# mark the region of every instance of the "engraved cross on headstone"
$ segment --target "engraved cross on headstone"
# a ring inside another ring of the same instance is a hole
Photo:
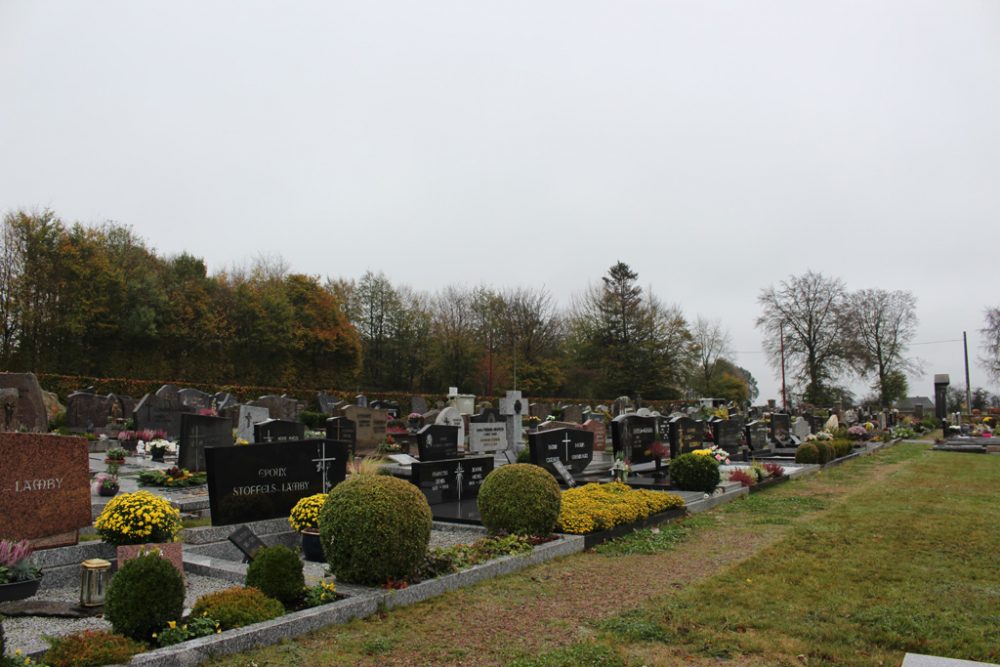
[[[461,501],[462,497],[462,483],[464,475],[463,465],[459,463],[455,472],[455,475],[458,493],[458,500]]]
[[[325,440],[318,445],[317,450],[319,454],[319,458],[311,460],[317,464],[316,471],[322,473],[323,492],[328,494],[330,487],[327,475],[330,463],[337,459],[334,457],[327,457],[325,449],[326,445]]]
[[[567,463],[571,461],[570,454],[570,445],[572,441],[569,437],[568,433],[566,433],[564,438],[562,442],[565,446],[565,460]]]

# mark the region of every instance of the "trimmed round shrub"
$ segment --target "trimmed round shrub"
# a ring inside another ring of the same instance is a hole
[[[198,599],[191,611],[191,617],[207,616],[217,621],[223,630],[233,629],[279,617],[284,614],[284,607],[278,600],[268,597],[258,589],[238,586],[203,595]]]
[[[547,536],[552,533],[559,516],[561,504],[561,491],[553,475],[541,467],[529,464],[511,464],[495,469],[487,475],[480,488],[477,501],[478,508],[484,525],[490,533],[495,534],[504,532],[519,535]]]
[[[819,451],[815,443],[810,442],[799,445],[796,450],[795,457],[795,462],[805,464],[815,464],[820,462],[820,458]]]
[[[834,459],[834,450],[832,445],[830,442],[820,441],[816,443],[815,442],[818,453],[819,463],[825,464]]]
[[[688,491],[698,491],[706,493],[713,493],[721,480],[718,461],[712,455],[705,455],[688,453],[681,455],[670,461],[669,470],[671,484],[677,488]]]
[[[152,634],[172,621],[179,620],[183,612],[184,596],[184,585],[181,573],[167,560],[154,553],[148,553],[127,561],[113,577],[107,590],[104,615],[117,633],[139,641],[148,641]]]
[[[248,567],[245,586],[256,588],[287,606],[297,601],[302,597],[305,586],[303,563],[296,552],[284,545],[276,545],[259,549]]]
[[[135,654],[143,652],[147,648],[144,644],[105,630],[86,630],[74,634],[54,637],[48,640],[50,645],[43,658],[43,663],[49,667],[98,667],[103,665],[128,663]]]
[[[320,512],[319,524],[321,542],[331,570],[339,581],[369,585],[380,585],[391,579],[404,579],[415,572],[427,553],[432,523],[432,513],[424,495],[416,486],[402,479],[383,475],[358,475],[333,488]]]

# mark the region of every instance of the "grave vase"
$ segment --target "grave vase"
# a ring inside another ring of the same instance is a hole
[[[28,598],[34,596],[37,592],[41,582],[41,577],[32,580],[0,584],[0,602],[14,601]]]
[[[319,532],[316,530],[303,530],[301,533],[303,554],[306,560],[313,562],[325,562],[326,560],[323,550]]]

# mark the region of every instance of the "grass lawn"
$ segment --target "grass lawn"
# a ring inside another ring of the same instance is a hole
[[[376,617],[324,629],[283,645],[219,659],[210,664],[246,667],[310,664],[421,665],[515,665],[522,667],[569,665],[899,665],[906,650],[997,663],[1000,657],[1000,457],[930,451],[925,444],[903,444],[803,479],[783,484],[661,530],[643,532],[597,551],[565,558]]]

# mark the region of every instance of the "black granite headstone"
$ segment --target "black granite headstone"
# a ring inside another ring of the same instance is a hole
[[[253,428],[254,432],[254,442],[258,444],[273,442],[292,440],[304,440],[305,425],[300,422],[278,419],[270,419],[265,421],[254,424]]]
[[[326,439],[348,443],[352,456],[356,452],[357,432],[357,428],[355,422],[345,417],[333,417],[326,420]]]
[[[233,439],[231,421],[227,418],[184,413],[181,416],[181,423],[178,454],[178,466],[193,471],[206,471],[206,463],[205,450],[209,448],[229,446],[233,446]]]
[[[430,424],[417,431],[417,441],[420,461],[425,462],[458,458],[459,427],[442,424]]]
[[[632,465],[643,463],[653,462],[656,458],[653,452],[653,443],[663,441],[664,434],[660,433],[661,421],[655,417],[640,417],[633,414],[624,414],[614,418],[611,423],[613,448],[615,455],[622,451]]]
[[[704,434],[704,423],[699,420],[695,420],[689,417],[675,417],[671,422],[670,440],[672,458],[703,448]]]
[[[454,501],[470,500],[477,496],[481,485],[486,476],[493,470],[494,462],[493,456],[482,456],[457,459],[422,461],[411,464],[411,482],[419,487],[431,505]]]
[[[581,474],[593,459],[594,443],[594,432],[580,429],[559,428],[529,433],[530,458],[533,464],[546,468],[555,475],[559,475],[558,469],[552,464],[558,460],[574,474]]]
[[[771,436],[778,446],[783,447],[791,446],[790,423],[790,415],[782,413],[776,413],[771,415]]]
[[[281,442],[250,446],[215,447],[204,450],[208,466],[208,485],[212,525],[226,525],[288,516],[293,506],[303,497],[326,492],[345,478],[349,452],[346,444],[319,439]]]
[[[243,525],[228,536],[228,540],[236,546],[245,555],[244,562],[248,562],[253,560],[258,550],[266,546],[264,542],[247,526]]]
[[[744,443],[744,426],[742,418],[735,417],[730,419],[714,421],[711,425],[713,433],[715,444],[731,454],[735,454],[741,447]]]

